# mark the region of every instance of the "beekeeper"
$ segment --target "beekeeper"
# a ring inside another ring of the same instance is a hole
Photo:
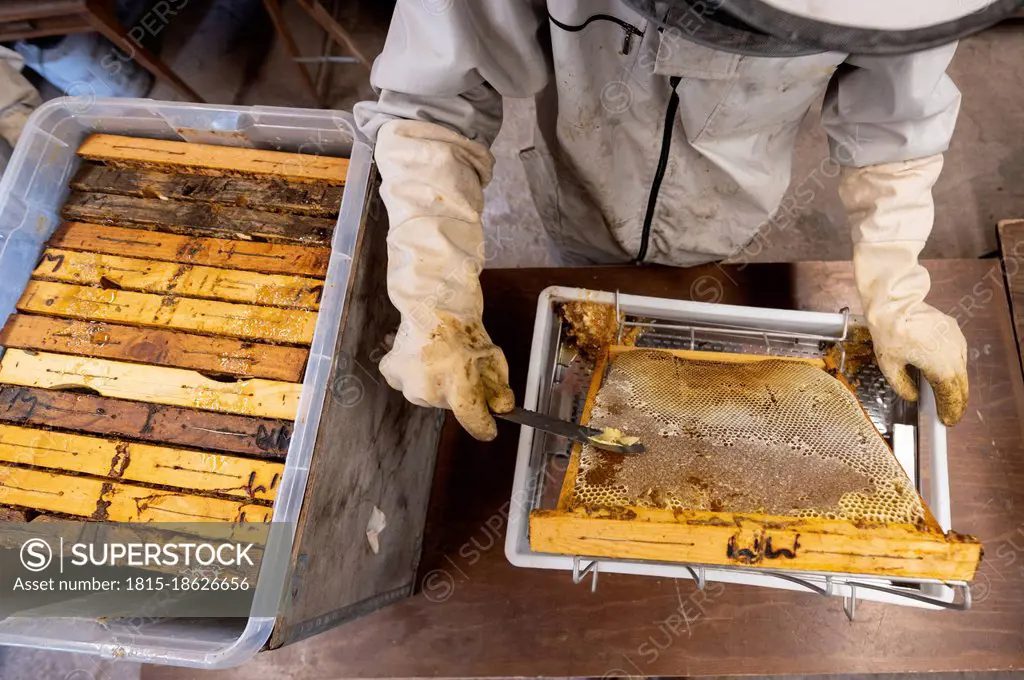
[[[790,181],[792,155],[801,119],[825,94],[821,117],[833,160],[841,166],[840,193],[852,229],[854,272],[880,368],[894,389],[906,400],[919,396],[906,367],[916,365],[935,389],[941,421],[951,426],[962,418],[968,395],[965,339],[954,320],[924,302],[931,283],[918,258],[933,225],[933,189],[959,113],[960,93],[946,73],[959,37],[976,32],[1018,9],[1022,0],[861,0],[857,2],[802,0],[566,0],[516,0],[399,0],[383,52],[375,62],[371,79],[380,99],[356,106],[357,124],[373,140],[389,219],[389,295],[402,317],[394,346],[379,366],[384,377],[415,404],[451,409],[472,436],[487,441],[497,434],[491,412],[513,408],[506,360],[482,326],[483,189],[491,177],[494,160],[489,149],[502,123],[502,97],[536,97],[539,135],[535,146],[520,153],[539,214],[567,264],[639,262],[684,266],[723,260],[741,250],[776,211]]]

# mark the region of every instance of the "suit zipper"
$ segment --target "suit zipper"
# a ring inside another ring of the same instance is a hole
[[[651,187],[642,232],[642,236],[640,248],[635,260],[637,264],[643,263],[648,251],[650,235],[653,219],[661,184],[666,172],[671,145],[672,135],[679,104],[679,96],[676,89],[681,81],[681,77],[670,77],[670,84],[672,91],[668,102],[663,129],[663,135],[660,154],[658,163]]]

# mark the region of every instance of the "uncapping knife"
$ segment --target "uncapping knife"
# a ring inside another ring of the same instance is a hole
[[[627,454],[637,454],[645,452],[645,447],[642,443],[624,444],[597,439],[604,431],[583,426],[517,407],[508,413],[493,413],[497,417],[512,422],[544,431],[579,442],[588,443],[600,449],[612,452]]]

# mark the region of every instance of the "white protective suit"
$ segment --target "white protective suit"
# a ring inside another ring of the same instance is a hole
[[[28,118],[41,101],[39,93],[22,75],[23,59],[16,51],[0,46],[0,137],[13,147],[16,143]]]
[[[380,367],[387,380],[415,403],[450,408],[476,437],[493,438],[496,429],[485,408],[511,407],[504,359],[481,326],[482,299],[477,276],[483,264],[482,188],[490,178],[493,159],[487,149],[502,124],[502,97],[537,97],[540,137],[521,156],[539,214],[567,264],[646,262],[685,266],[726,259],[743,248],[777,209],[790,180],[792,154],[800,120],[825,93],[822,120],[833,159],[844,167],[841,195],[852,217],[857,279],[882,370],[903,397],[917,398],[903,367],[916,364],[936,386],[943,421],[957,422],[966,403],[965,343],[955,323],[923,302],[930,282],[916,260],[933,223],[931,192],[958,115],[960,93],[945,73],[956,44],[902,57],[856,57],[834,52],[783,58],[741,56],[691,43],[681,31],[662,31],[616,0],[399,0],[384,51],[374,64],[372,80],[380,99],[356,105],[356,118],[364,134],[376,139],[383,197],[391,218],[389,292],[403,319],[394,348]],[[450,328],[460,325],[472,342],[454,340]]]

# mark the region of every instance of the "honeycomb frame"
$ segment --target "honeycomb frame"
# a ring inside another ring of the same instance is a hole
[[[806,513],[800,515],[685,507],[667,503],[581,504],[575,490],[584,448],[578,443],[573,449],[556,510],[533,510],[530,519],[530,543],[534,551],[602,557],[774,569],[791,569],[850,574],[875,574],[968,582],[973,577],[981,557],[981,544],[974,538],[952,532],[944,533],[915,490],[912,494],[922,511],[913,521],[886,522],[882,516],[841,516],[834,513]],[[594,409],[611,361],[624,352],[664,352],[683,357],[713,360],[729,355],[688,351],[658,350],[612,346],[598,360],[580,423],[595,424]],[[896,459],[861,409],[863,417],[896,466]],[[776,359],[768,356],[749,359],[763,361]],[[723,362],[736,363],[736,358],[730,356]],[[824,370],[819,362],[810,361],[819,370]]]

